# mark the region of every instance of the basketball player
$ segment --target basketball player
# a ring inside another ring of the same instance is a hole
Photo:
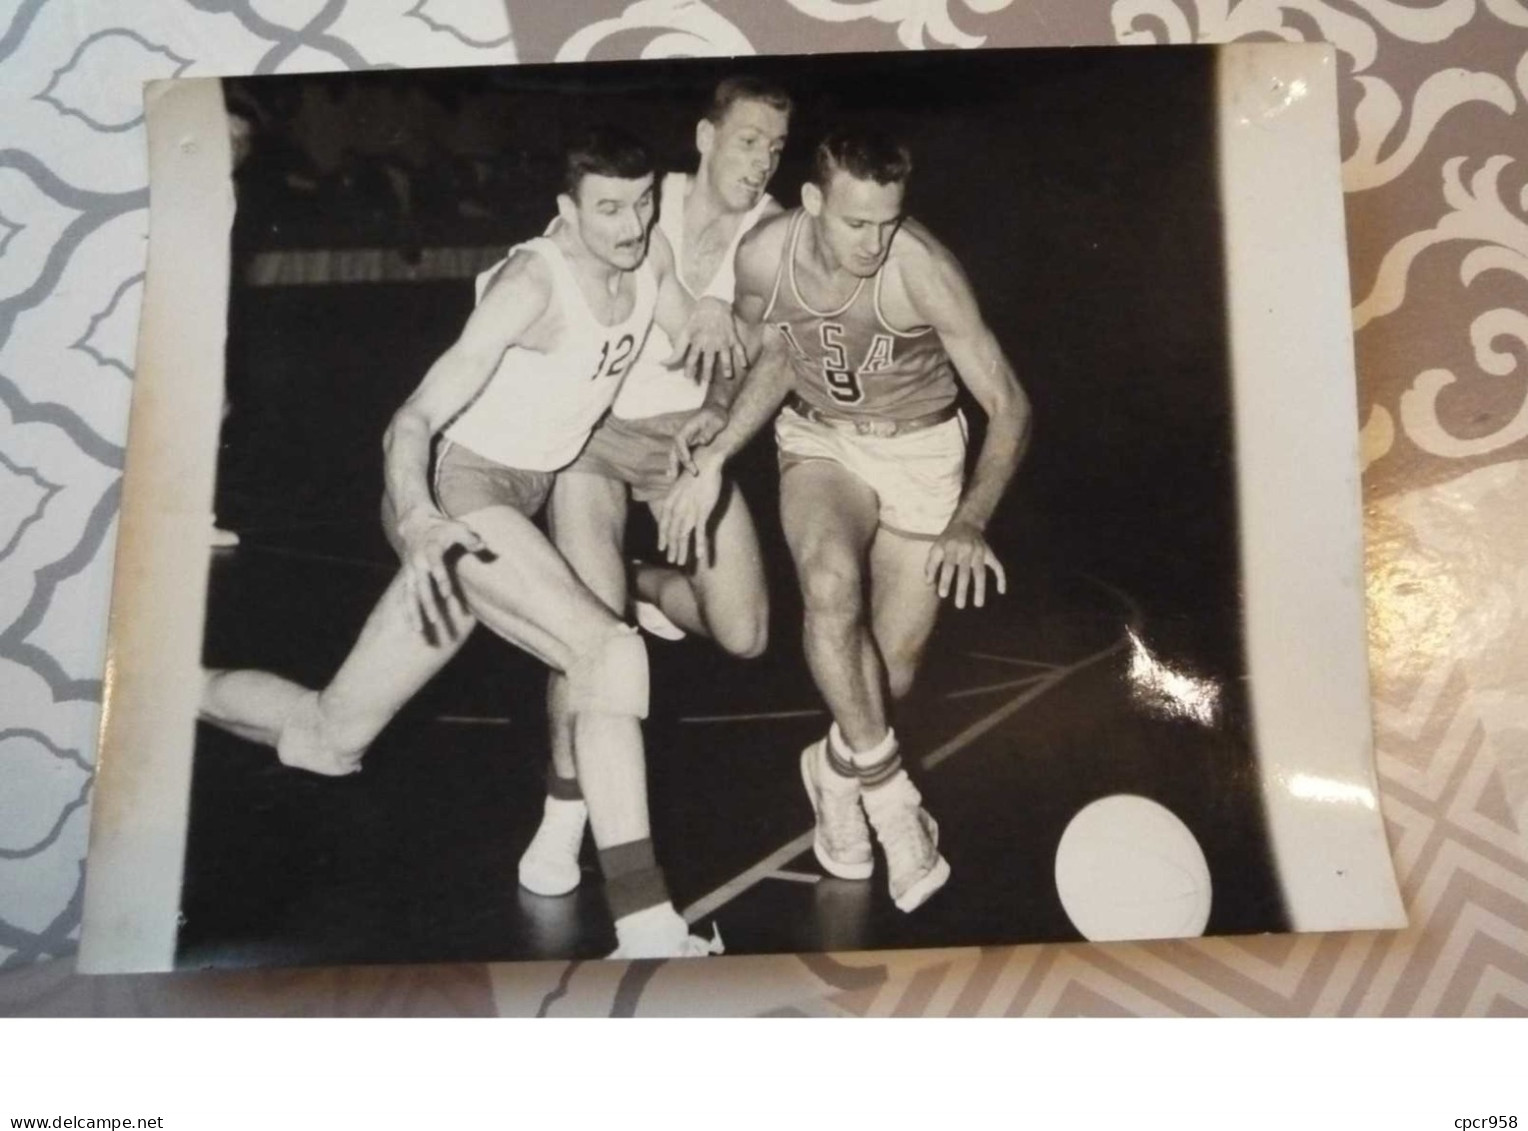
[[[393,419],[386,434],[384,523],[403,564],[332,682],[317,693],[265,672],[209,672],[203,694],[202,717],[245,737],[274,745],[282,762],[328,775],[354,772],[368,743],[458,648],[477,619],[563,674],[573,756],[585,794],[619,944],[613,958],[642,958],[715,954],[721,943],[694,938],[671,904],[650,841],[640,720],[648,713],[648,668],[643,640],[585,585],[532,522],[550,494],[555,473],[576,457],[643,345],[656,313],[678,333],[683,323],[671,253],[662,236],[649,240],[655,206],[653,165],[647,151],[628,135],[609,129],[594,131],[568,154],[557,220],[547,236],[519,245],[490,276],[458,340],[438,359]],[[441,436],[432,483],[429,448]]]
[[[624,613],[634,589],[636,622],[666,640],[695,634],[711,638],[726,653],[745,659],[761,655],[768,637],[768,599],[756,530],[744,497],[734,484],[728,484],[712,534],[713,555],[684,569],[638,562],[629,572],[622,548],[630,498],[653,508],[673,483],[672,442],[677,429],[700,411],[715,431],[722,424],[745,359],[721,348],[715,381],[709,365],[693,376],[673,365],[678,349],[661,326],[655,326],[617,394],[610,415],[596,428],[581,456],[558,475],[548,509],[554,542],[580,576],[611,608]],[[732,330],[733,262],[739,241],[761,221],[783,210],[764,189],[777,168],[788,130],[791,100],[784,90],[754,79],[733,76],[719,83],[695,134],[700,163],[695,174],[671,173],[662,180],[659,226],[675,253],[679,283],[691,311],[686,337],[726,345]],[[540,895],[560,895],[575,889],[580,879],[578,859],[587,813],[579,790],[563,704],[564,680],[554,671],[549,692],[552,764],[542,824],[518,865],[521,885]]]
[[[743,241],[737,260],[737,311],[746,324],[763,328],[763,355],[739,394],[724,430],[686,461],[689,469],[660,507],[660,539],[672,561],[685,562],[693,533],[699,555],[707,552],[706,520],[720,495],[722,465],[776,413],[783,525],[804,596],[806,660],[834,720],[827,736],[802,752],[801,773],[816,816],[815,854],[827,872],[846,879],[868,878],[873,869],[870,827],[886,852],[892,900],[905,913],[916,909],[946,882],[950,868],[938,850],[938,829],[901,764],[886,705],[909,691],[942,599],[954,593],[956,607],[985,604],[988,569],[1003,593],[1007,578],[983,533],[1028,443],[1029,405],[955,258],[925,227],[902,214],[911,157],[902,145],[875,135],[840,130],[818,146],[812,178],[802,189],[802,208],[761,225]],[[966,429],[956,410],[957,375],[988,417],[988,431],[969,483],[963,483]]]

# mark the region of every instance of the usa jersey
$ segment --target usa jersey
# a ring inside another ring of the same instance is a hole
[[[652,326],[657,290],[656,278],[646,260],[634,273],[635,294],[630,313],[621,322],[607,327],[594,316],[561,249],[550,238],[540,237],[513,248],[539,255],[549,266],[553,282],[552,305],[560,312],[562,323],[556,345],[546,352],[512,345],[479,395],[444,431],[444,436],[481,456],[508,467],[549,472],[560,470],[575,459],[595,425],[609,408]],[[477,290],[479,302],[503,262],[478,277]]]
[[[806,213],[798,209],[791,217],[786,246],[762,322],[779,330],[788,345],[796,393],[809,405],[833,416],[909,420],[945,409],[957,398],[955,368],[932,326],[902,330],[891,326],[880,310],[885,264],[870,279],[861,279],[845,302],[833,311],[817,311],[802,298],[796,279],[796,253]]]

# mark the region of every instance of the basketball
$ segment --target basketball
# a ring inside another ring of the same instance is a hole
[[[1211,882],[1204,853],[1190,829],[1166,807],[1141,796],[1119,794],[1093,801],[1072,817],[1057,846],[1054,877],[1059,898],[1074,927],[1091,942],[1196,936],[1203,933],[1211,910]]]

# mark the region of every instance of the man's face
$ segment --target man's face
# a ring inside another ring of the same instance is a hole
[[[901,222],[905,185],[898,183],[882,185],[870,180],[861,180],[842,170],[835,170],[825,192],[804,194],[809,212],[813,215],[818,236],[837,266],[856,276],[866,278],[874,275],[884,261],[894,235]]]
[[[634,270],[645,258],[654,209],[654,177],[650,174],[634,180],[589,173],[581,181],[572,202],[579,235],[583,243],[596,258],[619,270]]]
[[[757,202],[778,166],[788,132],[789,119],[786,114],[764,102],[742,99],[731,104],[721,123],[702,122],[697,143],[708,162],[708,178],[713,190],[732,209],[745,212]]]

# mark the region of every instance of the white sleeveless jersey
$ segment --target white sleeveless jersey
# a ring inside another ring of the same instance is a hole
[[[543,236],[512,248],[537,254],[548,264],[554,284],[550,302],[561,314],[562,324],[555,347],[544,352],[519,346],[510,346],[477,398],[444,429],[444,436],[477,454],[507,467],[550,472],[559,470],[575,460],[595,426],[609,408],[651,328],[658,284],[647,260],[634,272],[635,294],[630,314],[616,325],[605,326],[594,316],[559,246]],[[508,256],[477,278],[478,302]]]
[[[661,326],[654,326],[638,359],[613,404],[612,414],[623,419],[638,419],[674,412],[690,412],[700,407],[707,393],[707,385],[687,377],[682,366],[670,370],[661,364],[673,354],[673,341]],[[704,293],[731,302],[735,291],[734,259],[741,240],[757,223],[773,198],[764,193],[749,212],[744,215],[711,280],[697,293],[683,283],[683,271],[678,271],[680,282],[693,299]],[[664,179],[661,192],[664,205],[658,222],[673,250],[676,265],[684,263],[684,201],[691,179],[687,173],[670,173]]]

